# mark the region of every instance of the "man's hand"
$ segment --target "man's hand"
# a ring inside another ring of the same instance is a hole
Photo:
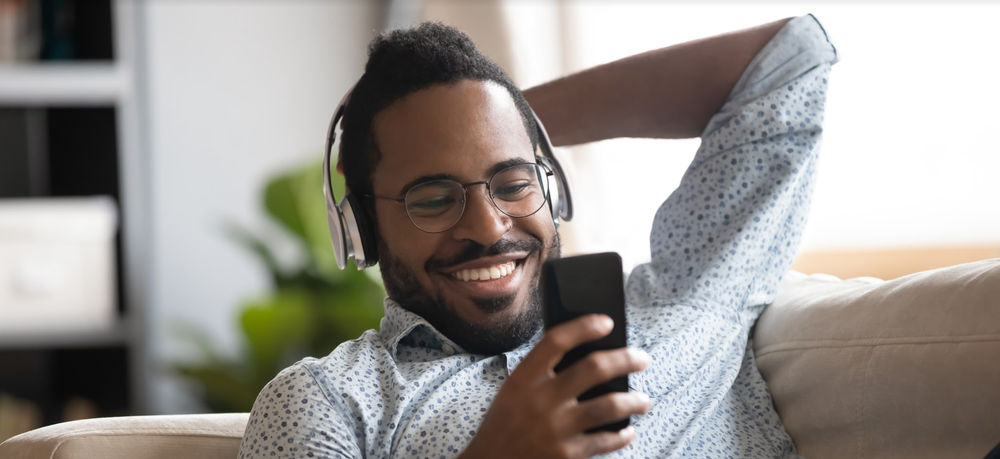
[[[527,356],[502,386],[477,433],[461,458],[586,458],[623,448],[636,437],[631,426],[618,432],[583,433],[588,430],[636,414],[645,414],[650,407],[647,394],[632,392],[613,393],[579,403],[577,397],[592,387],[622,375],[643,370],[648,366],[650,359],[644,351],[636,349],[621,349],[595,352],[558,374],[552,370],[567,352],[584,343],[598,339],[611,332],[614,324],[609,317],[602,315],[588,315],[553,327]]]

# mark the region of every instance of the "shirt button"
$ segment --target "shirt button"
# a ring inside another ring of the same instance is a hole
[[[455,348],[450,345],[446,343],[443,343],[441,347],[442,351],[446,354],[450,356],[455,354],[456,351]]]

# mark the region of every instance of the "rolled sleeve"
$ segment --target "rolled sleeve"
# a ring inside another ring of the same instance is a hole
[[[242,459],[263,458],[359,458],[364,457],[358,445],[355,419],[331,402],[327,387],[318,384],[308,365],[301,362],[286,369],[271,381],[260,393],[251,412],[238,457]]]
[[[819,22],[811,15],[793,19],[757,54],[738,81],[724,106],[710,121],[703,134],[701,146],[678,187],[656,212],[650,239],[651,263],[634,272],[629,282],[636,291],[641,291],[646,304],[683,303],[712,310],[741,323],[752,321],[774,293],[796,251],[807,216],[821,135],[829,67],[837,61],[837,52]]]

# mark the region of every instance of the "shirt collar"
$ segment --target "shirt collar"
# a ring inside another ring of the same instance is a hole
[[[464,353],[463,349],[436,329],[424,318],[406,309],[387,296],[384,300],[384,310],[385,314],[381,321],[379,334],[383,342],[392,354],[396,355],[399,343],[405,339],[410,344],[437,349],[441,349],[446,345],[451,347],[453,353]]]
[[[388,350],[395,356],[400,342],[405,342],[411,345],[436,349],[440,350],[450,346],[453,353],[460,354],[465,353],[464,349],[440,332],[424,318],[404,308],[391,298],[387,297],[384,300],[384,316],[380,322],[379,336]],[[535,345],[543,337],[543,332],[539,331],[530,339],[516,349],[503,354],[507,359],[508,369],[512,370]]]

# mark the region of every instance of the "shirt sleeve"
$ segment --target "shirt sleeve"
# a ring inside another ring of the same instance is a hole
[[[284,370],[262,390],[254,404],[240,448],[238,458],[243,459],[270,458],[362,458],[363,454],[358,445],[356,423],[352,417],[343,415],[344,410],[339,409],[332,401],[331,396],[316,380],[309,367],[301,362]]]
[[[742,323],[753,320],[772,298],[797,249],[808,211],[822,129],[828,73],[838,54],[818,21],[810,14],[789,21],[749,64],[718,114],[714,115],[703,133],[701,146],[678,187],[656,212],[650,239],[651,263],[640,267],[629,278],[631,292],[639,294],[646,306],[675,303],[683,303],[717,312]]]

